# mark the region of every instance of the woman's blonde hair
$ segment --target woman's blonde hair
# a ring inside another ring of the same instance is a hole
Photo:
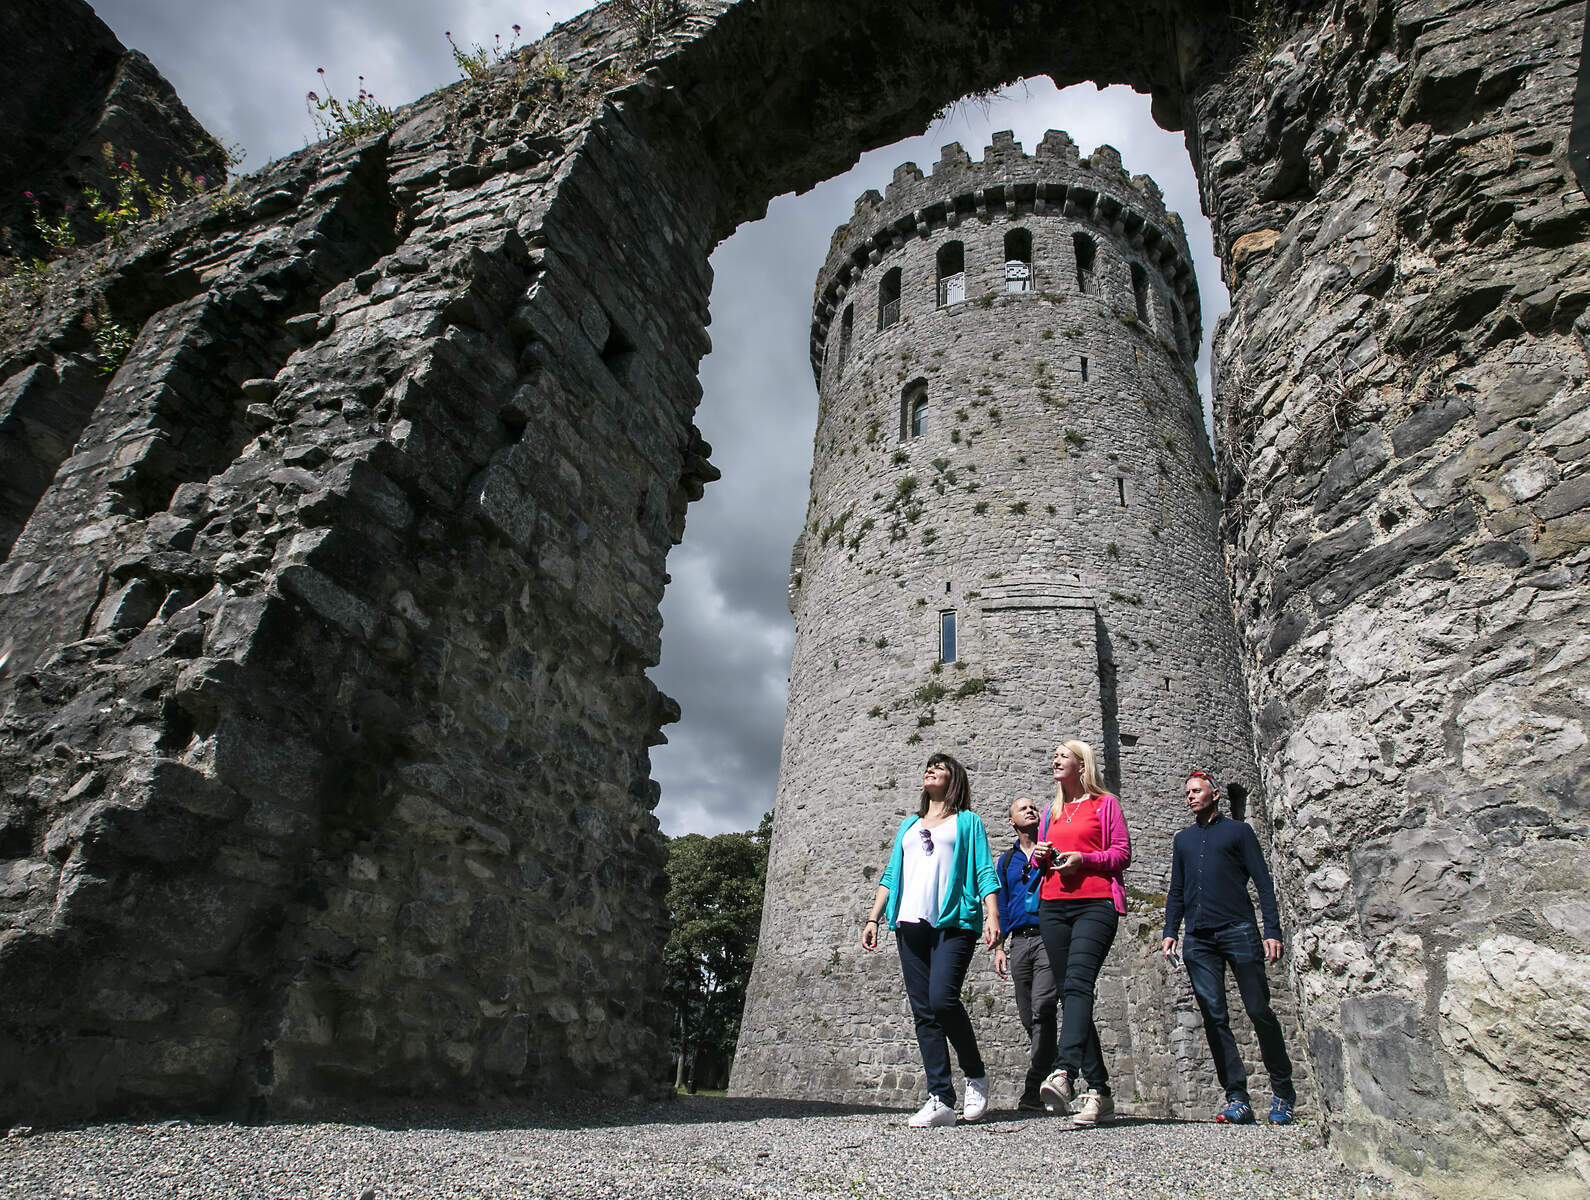
[[[1060,743],[1083,763],[1081,779],[1085,793],[1089,796],[1100,796],[1108,793],[1100,775],[1094,750],[1088,743],[1078,740],[1067,740]],[[1064,802],[1063,784],[1057,783],[1054,799],[1054,803],[1059,804]]]

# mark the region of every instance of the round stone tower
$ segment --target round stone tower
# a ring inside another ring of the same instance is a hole
[[[915,809],[926,755],[943,749],[964,761],[996,856],[1012,841],[1007,808],[1016,796],[1051,797],[1050,755],[1058,740],[1079,736],[1095,746],[1132,829],[1135,857],[1126,879],[1131,903],[1100,985],[1099,1022],[1119,1103],[1146,1114],[1203,1110],[1212,1098],[1206,1052],[1184,975],[1169,975],[1157,952],[1172,833],[1186,821],[1180,786],[1193,765],[1249,787],[1256,776],[1217,531],[1220,510],[1194,370],[1201,316],[1183,228],[1148,177],[1129,177],[1111,146],[1082,159],[1068,136],[1051,130],[1030,158],[1008,133],[996,134],[980,165],[951,144],[930,176],[905,163],[883,196],[869,190],[837,233],[818,281],[810,347],[820,398],[809,514],[793,551],[789,594],[796,630],[764,919],[732,1079],[735,1093],[912,1105],[921,1098],[921,1072],[892,937],[872,956],[859,949],[860,927],[900,818]],[[968,978],[974,1021],[994,1074],[995,1102],[1015,1101],[1026,1047],[1009,988],[981,953]]]

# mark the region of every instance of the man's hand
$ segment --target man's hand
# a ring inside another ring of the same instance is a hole
[[[1264,938],[1263,942],[1264,956],[1267,963],[1277,962],[1281,959],[1283,951],[1282,942],[1278,939]]]
[[[1162,953],[1165,958],[1169,959],[1176,953],[1177,947],[1177,939],[1174,937],[1164,937],[1162,944]]]
[[[994,967],[998,976],[1003,979],[1009,978],[1009,964],[1007,952],[1003,944],[994,949]]]

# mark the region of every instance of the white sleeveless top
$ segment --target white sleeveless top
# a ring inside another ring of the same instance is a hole
[[[943,901],[951,883],[957,839],[958,819],[954,817],[927,831],[934,849],[929,855],[922,834],[925,828],[920,820],[905,831],[902,848],[903,854],[900,882],[900,902],[896,917],[896,924],[919,922],[937,926]]]

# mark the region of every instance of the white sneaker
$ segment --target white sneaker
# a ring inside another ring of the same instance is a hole
[[[908,1119],[908,1127],[924,1127],[954,1125],[956,1121],[955,1111],[936,1096],[930,1095],[927,1101],[919,1111]]]
[[[988,1104],[988,1079],[986,1075],[976,1078],[965,1078],[965,1096],[963,1108],[963,1118],[968,1122],[975,1122],[985,1115]]]
[[[1070,1111],[1069,1103],[1074,1095],[1072,1080],[1065,1070],[1055,1070],[1040,1087],[1040,1094],[1049,1112],[1061,1116],[1069,1115]]]
[[[1093,1127],[1112,1118],[1114,1113],[1113,1099],[1111,1095],[1090,1089],[1084,1096],[1079,1110],[1073,1117],[1073,1125],[1080,1127]]]

